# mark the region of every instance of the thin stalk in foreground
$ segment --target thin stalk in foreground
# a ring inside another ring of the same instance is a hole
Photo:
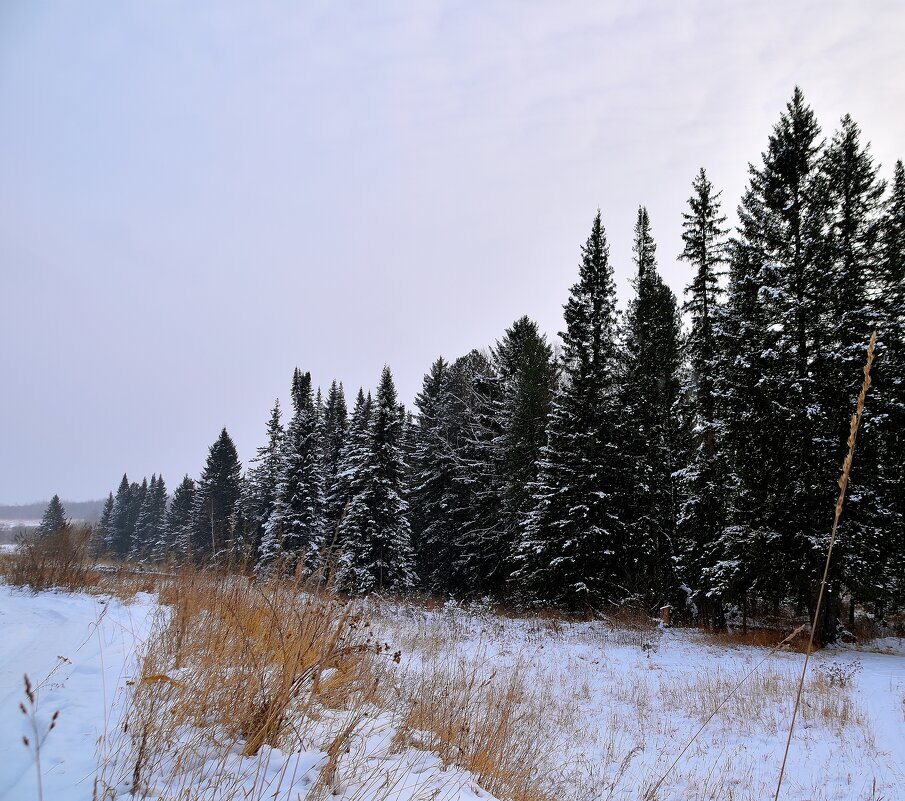
[[[850,474],[852,466],[857,435],[864,408],[866,396],[871,384],[870,372],[874,358],[877,331],[873,331],[868,347],[863,383],[857,402],[856,410],[851,419],[847,455],[843,464],[842,474],[838,482],[840,490],[836,506],[821,584],[811,626],[811,630],[799,683],[775,794],[774,801],[778,801],[783,779],[797,715],[800,705],[808,663],[812,652],[814,638],[824,597],[834,544],[836,539],[838,525],[841,515]]]

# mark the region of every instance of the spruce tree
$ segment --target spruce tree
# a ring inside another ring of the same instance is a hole
[[[107,548],[107,541],[108,535],[111,529],[111,522],[114,505],[114,497],[111,491],[106,500],[100,517],[97,525],[94,530],[91,546],[91,549],[94,555],[98,555],[104,552]]]
[[[140,549],[136,538],[139,517],[148,492],[148,479],[144,476],[141,484],[133,482],[130,487],[129,506],[126,525],[127,529],[126,540],[128,544],[124,555],[131,557]]]
[[[168,496],[165,482],[162,476],[153,476],[138,520],[136,539],[143,544],[138,556],[145,556],[151,561],[161,561],[165,558],[168,548],[167,523],[166,519],[167,511]]]
[[[874,610],[881,619],[887,610],[905,605],[905,167],[900,159],[895,166],[891,191],[884,208],[880,248],[880,295],[882,302],[879,340],[882,344],[875,370],[875,392],[880,395],[885,422],[880,436],[878,474],[885,506],[888,510],[887,549],[886,555],[889,559],[889,580],[884,592],[877,593]],[[876,404],[876,397],[869,402]]]
[[[105,543],[109,552],[115,557],[123,557],[128,554],[131,538],[131,533],[129,525],[130,512],[132,504],[132,487],[126,474],[124,474],[115,495],[113,508],[110,515],[110,520],[105,533]]]
[[[252,459],[252,465],[245,484],[246,492],[245,504],[248,521],[253,534],[252,551],[256,560],[261,559],[261,545],[264,540],[267,523],[273,513],[277,500],[277,490],[284,454],[285,434],[282,424],[280,402],[276,399],[267,426],[267,441],[265,445],[258,448],[256,456]]]
[[[867,145],[862,145],[860,129],[847,114],[823,155],[821,168],[827,188],[829,291],[824,336],[828,381],[819,383],[822,404],[828,414],[825,431],[832,468],[840,465],[846,453],[850,419],[863,378],[862,372],[869,336],[883,318],[881,300],[876,293],[880,267],[881,206],[884,187]],[[851,596],[850,615],[854,623],[854,600],[874,601],[888,583],[891,551],[888,536],[891,522],[883,496],[879,465],[885,428],[889,418],[884,408],[886,398],[877,386],[865,410],[858,441],[858,455],[851,474],[844,517],[841,522],[833,576],[847,587]],[[823,639],[833,638],[829,623]],[[838,594],[840,586],[830,586]]]
[[[186,474],[174,492],[172,500],[167,512],[165,525],[166,543],[162,551],[162,558],[174,557],[179,560],[191,560],[194,556],[194,534],[196,509],[195,482]]]
[[[515,321],[492,351],[492,361],[497,378],[497,386],[492,409],[493,456],[497,480],[496,501],[490,513],[499,516],[497,552],[498,567],[491,576],[495,579],[493,589],[498,595],[506,591],[505,581],[515,567],[522,526],[533,505],[531,490],[538,478],[538,465],[546,439],[546,426],[557,381],[557,371],[552,349],[534,321],[525,316]]]
[[[165,533],[167,496],[166,487],[162,476],[153,475],[144,496],[136,523],[135,533],[130,553],[130,558],[137,559],[147,558],[153,561],[159,561],[163,556],[163,551],[166,541]]]
[[[224,426],[219,436],[210,448],[206,463],[195,491],[195,520],[192,550],[194,559],[232,557],[235,553],[237,544],[231,522],[242,495],[242,483],[241,466],[234,443]]]
[[[515,575],[526,601],[577,608],[621,597],[619,551],[625,536],[617,505],[622,491],[622,460],[618,447],[622,416],[616,400],[616,313],[615,290],[604,229],[598,211],[582,253],[578,282],[573,286],[565,310],[562,359],[563,382],[554,399],[548,425],[548,441],[541,455],[538,480],[534,490],[535,505],[528,518],[519,552],[519,568]]]
[[[719,538],[725,523],[724,504],[727,481],[724,456],[721,452],[719,410],[719,383],[722,376],[719,337],[722,332],[721,277],[727,259],[726,218],[721,212],[720,192],[715,192],[702,167],[692,183],[693,193],[688,202],[689,210],[683,213],[683,250],[679,258],[688,262],[694,270],[692,280],[686,289],[683,310],[690,317],[691,329],[686,342],[687,366],[681,400],[690,430],[687,458],[677,477],[677,488],[681,505],[677,521],[677,551],[680,577],[687,588],[700,589],[703,585],[703,569],[709,564],[708,551]]]
[[[294,414],[286,432],[276,492],[276,503],[266,526],[258,564],[263,567],[281,558],[286,569],[293,570],[300,564],[310,571],[317,566],[323,538],[323,496],[317,414],[310,373],[295,373],[292,390]]]
[[[500,399],[499,377],[487,354],[475,350],[453,362],[449,372],[449,391],[451,423],[449,427],[451,453],[454,460],[453,484],[444,503],[453,537],[447,580],[450,591],[459,596],[472,596],[500,592],[508,575],[511,547],[507,540],[500,512],[501,498],[499,446],[500,431],[497,413]]]
[[[620,544],[619,554],[628,587],[649,602],[661,604],[671,597],[675,583],[673,568],[675,522],[677,506],[673,474],[677,469],[679,426],[677,407],[682,346],[677,300],[657,272],[656,251],[647,210],[641,206],[637,215],[634,244],[636,294],[630,304],[627,316],[623,356],[622,412],[629,423],[623,430],[623,453],[628,459],[628,486],[620,505],[623,525],[627,527],[626,536]]]
[[[58,495],[55,494],[46,507],[37,530],[38,535],[48,536],[56,533],[65,527],[67,523],[66,511]]]
[[[775,606],[787,598],[811,608],[816,600],[818,567],[826,542],[828,509],[832,509],[838,463],[834,431],[835,411],[827,407],[821,388],[833,380],[828,357],[831,333],[826,325],[831,294],[832,274],[827,229],[829,201],[826,177],[820,170],[822,143],[819,126],[798,87],[770,137],[761,167],[750,166],[750,183],[739,210],[739,246],[734,247],[729,309],[743,314],[730,321],[731,337],[741,349],[730,354],[734,385],[729,391],[726,439],[730,449],[735,486],[732,515],[710,572],[722,588],[728,588],[727,567],[735,571],[734,581],[765,596]],[[832,583],[826,620],[834,620],[838,586]]]
[[[367,449],[363,461],[357,468],[354,490],[340,528],[342,551],[339,562],[337,578],[344,587],[358,593],[388,590],[407,590],[415,583],[404,483],[405,467],[402,456],[402,425],[405,413],[398,401],[390,369],[385,366],[370,414]]]
[[[424,589],[435,594],[444,594],[450,590],[451,568],[454,558],[454,522],[450,514],[451,500],[456,473],[456,463],[452,441],[454,425],[448,363],[440,356],[432,365],[429,372],[424,376],[422,389],[415,398],[415,405],[418,411],[411,468],[410,513],[413,546],[418,577]]]
[[[322,473],[324,482],[324,525],[326,544],[329,547],[337,536],[337,530],[345,505],[341,476],[343,452],[346,444],[348,424],[348,414],[343,385],[333,380],[329,390],[322,419],[321,444]]]

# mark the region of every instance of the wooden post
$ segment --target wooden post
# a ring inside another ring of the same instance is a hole
[[[661,621],[663,626],[667,627],[671,627],[671,614],[672,606],[668,604],[660,608]]]

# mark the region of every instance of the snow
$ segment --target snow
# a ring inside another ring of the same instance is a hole
[[[44,731],[55,711],[60,711],[56,726],[48,735],[41,754],[44,799],[75,801],[92,798],[96,767],[95,748],[110,726],[109,712],[126,689],[126,680],[133,674],[136,646],[147,634],[157,607],[150,596],[140,594],[131,605],[108,598],[50,592],[34,594],[0,585],[0,721],[0,799],[38,799],[34,754],[22,744],[23,734],[34,740],[28,721],[18,707],[23,701],[27,704],[22,676],[27,673],[36,691],[38,728]]]
[[[0,522],[0,531],[16,531],[23,528],[35,528],[39,526],[41,522],[40,520],[30,519],[2,519]]]
[[[378,633],[403,652],[401,663],[391,667],[401,688],[445,666],[469,665],[489,679],[520,667],[529,678],[527,703],[541,709],[556,798],[634,801],[659,778],[702,723],[722,692],[769,654],[765,648],[719,646],[695,630],[618,628],[601,621],[582,623],[500,618],[487,608],[451,603],[435,611],[373,599],[370,603]],[[17,708],[24,697],[22,675],[27,672],[38,689],[39,718],[45,726],[56,709],[61,714],[41,753],[45,798],[66,801],[91,800],[98,756],[116,749],[120,717],[127,709],[141,645],[162,613],[149,595],[130,603],[82,594],[28,593],[0,586],[0,799],[37,799],[34,755],[20,743],[29,723]],[[813,657],[803,713],[793,739],[782,797],[784,801],[905,800],[905,648],[902,641],[887,637],[865,647],[824,650]],[[753,799],[773,796],[801,654],[779,653],[767,659],[735,701],[715,716],[657,793],[658,801],[717,798]],[[358,721],[335,786],[336,798],[363,801],[438,799],[493,799],[465,770],[442,765],[437,754],[394,746],[396,719],[378,710]],[[294,754],[264,746],[255,757],[242,756],[240,744],[230,744],[225,754],[217,732],[184,732],[181,769],[210,782],[192,785],[192,798],[219,799],[217,783],[225,773],[252,798],[305,799],[328,763],[327,745],[349,722],[348,713],[337,709],[319,720],[307,745]],[[145,779],[140,793],[148,799],[177,796],[181,780],[177,764],[164,758]],[[115,759],[103,771],[124,799],[130,797],[130,763],[117,767]],[[821,693],[813,680],[831,673],[849,677],[850,687]]]

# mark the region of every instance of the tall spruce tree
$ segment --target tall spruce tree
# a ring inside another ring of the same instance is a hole
[[[147,477],[143,477],[141,485],[133,481],[130,487],[129,506],[127,520],[127,547],[125,555],[131,557],[140,550],[137,537],[139,516],[143,507],[149,490]]]
[[[636,294],[629,306],[626,323],[623,358],[622,412],[628,422],[623,431],[623,452],[629,460],[627,477],[631,480],[619,508],[627,531],[619,549],[626,585],[638,596],[660,604],[672,597],[675,581],[673,566],[675,525],[677,502],[673,473],[678,469],[679,427],[678,417],[679,371],[682,358],[681,330],[676,298],[657,271],[656,252],[647,209],[640,207],[635,225],[634,254],[636,270],[635,286]]]
[[[162,556],[161,548],[165,540],[165,520],[167,500],[166,487],[162,477],[153,474],[151,480],[143,497],[137,520],[130,553],[130,558],[137,559],[147,558],[153,561],[158,561]]]
[[[365,395],[363,389],[359,388],[349,421],[347,438],[341,453],[337,485],[337,495],[342,501],[341,519],[345,519],[353,497],[361,491],[370,445],[370,424],[373,402],[370,391]],[[336,562],[344,547],[343,537],[344,527],[339,525],[335,538],[331,538],[330,552],[328,556],[331,563]]]
[[[452,363],[449,373],[449,394],[452,423],[449,427],[451,452],[454,462],[453,483],[445,501],[450,526],[453,533],[451,560],[446,569],[450,592],[460,596],[484,595],[500,591],[507,577],[511,549],[506,540],[500,510],[499,420],[496,413],[499,402],[499,377],[488,355],[476,349]]]
[[[286,569],[292,570],[301,565],[309,572],[317,566],[323,539],[323,494],[318,431],[318,416],[315,404],[310,373],[301,373],[297,370],[293,378],[292,394],[294,413],[286,432],[276,493],[276,503],[266,526],[260,552],[259,566],[267,566],[279,557]]]
[[[687,589],[703,587],[703,570],[709,563],[709,551],[720,536],[725,523],[724,504],[727,481],[724,456],[721,452],[719,412],[719,383],[722,375],[720,358],[722,354],[719,342],[722,315],[720,278],[727,260],[726,217],[721,213],[720,192],[716,192],[702,167],[692,183],[693,193],[688,202],[689,210],[683,213],[683,250],[679,257],[691,265],[694,271],[691,283],[686,287],[683,311],[690,316],[691,329],[686,342],[687,366],[681,400],[691,430],[686,463],[678,473],[677,482],[681,506],[677,521],[677,555],[679,559],[679,575]]]
[[[107,541],[108,535],[111,529],[111,522],[114,505],[114,497],[111,491],[106,500],[100,517],[98,523],[95,527],[91,543],[91,550],[94,555],[98,555],[104,552],[107,548]]]
[[[830,343],[826,323],[832,273],[828,267],[828,195],[825,177],[819,169],[822,143],[816,118],[798,87],[771,134],[761,167],[750,166],[750,182],[739,211],[739,245],[734,247],[729,309],[746,315],[729,321],[742,351],[731,354],[737,368],[729,405],[738,404],[728,416],[727,439],[733,452],[734,512],[713,565],[716,573],[746,557],[750,564],[735,572],[746,575],[739,583],[767,596],[774,606],[787,598],[811,608],[816,600],[818,564],[826,546],[827,516],[835,495],[836,446],[832,432],[835,413],[826,407],[820,386],[832,380],[827,355]],[[837,586],[831,587],[828,619],[834,619]],[[723,589],[729,586],[725,578],[715,576]]]
[[[106,529],[105,542],[108,551],[115,557],[123,557],[128,554],[131,538],[131,533],[129,525],[130,510],[132,505],[132,487],[126,474],[124,474],[115,495],[113,508],[110,515],[109,524]]]
[[[337,529],[344,510],[346,500],[343,496],[343,492],[341,476],[343,451],[346,444],[348,424],[348,412],[342,383],[333,381],[329,390],[322,420],[322,429],[320,438],[322,451],[322,472],[324,484],[324,521],[325,543],[329,548],[337,536]]]
[[[423,588],[438,595],[450,591],[451,568],[454,558],[454,522],[450,513],[451,499],[456,473],[456,463],[452,441],[454,426],[448,362],[441,357],[432,364],[429,372],[424,376],[422,389],[415,398],[415,405],[418,412],[411,469],[410,512],[412,539],[416,562],[416,570]]]
[[[525,316],[515,321],[492,350],[492,361],[496,375],[496,391],[490,399],[493,405],[491,411],[492,457],[495,463],[496,495],[491,513],[498,517],[496,547],[498,565],[490,576],[493,580],[490,589],[499,595],[504,592],[509,574],[514,570],[522,526],[533,505],[531,490],[538,478],[538,465],[546,438],[546,422],[551,410],[557,377],[557,370],[552,349],[534,321]]]
[[[166,522],[168,495],[163,475],[153,476],[137,523],[137,539],[143,544],[139,554],[147,557],[151,561],[159,562],[165,558],[168,544]]]
[[[232,524],[234,514],[242,496],[242,471],[236,448],[225,427],[210,448],[206,463],[195,489],[195,520],[194,541],[192,545],[194,558],[201,559],[205,557],[219,559],[235,557],[238,546]]]
[[[38,535],[47,536],[57,533],[67,525],[66,511],[58,495],[55,494],[50,501],[44,511],[42,518],[37,530]]]
[[[578,282],[572,288],[565,310],[566,331],[562,333],[562,385],[555,396],[548,424],[548,441],[542,452],[534,494],[535,506],[529,515],[519,550],[519,567],[515,577],[527,602],[553,604],[574,609],[622,598],[620,552],[625,532],[617,506],[623,490],[622,461],[618,446],[623,418],[616,399],[617,369],[615,289],[604,228],[598,210],[589,237],[582,248]]]
[[[166,533],[166,544],[163,550],[162,558],[166,559],[171,557],[180,560],[191,560],[194,556],[194,534],[196,507],[195,489],[195,481],[186,474],[174,492],[172,500],[167,512],[165,529]]]
[[[353,494],[340,527],[342,550],[339,562],[337,578],[344,587],[355,592],[405,590],[412,587],[415,580],[404,484],[405,468],[402,456],[402,427],[405,411],[398,402],[391,372],[385,366],[370,414],[367,450],[362,464],[358,465]]]
[[[246,493],[246,516],[253,535],[252,551],[254,559],[261,560],[261,546],[265,536],[266,525],[277,503],[277,491],[283,459],[285,434],[282,424],[280,402],[276,399],[267,426],[267,443],[258,449],[245,483]]]
[[[847,114],[823,155],[821,168],[827,188],[829,292],[824,332],[828,380],[817,385],[829,419],[820,431],[827,436],[832,468],[840,465],[846,453],[850,419],[863,378],[862,372],[869,336],[882,320],[881,298],[875,293],[880,273],[880,243],[883,182],[879,180],[868,145],[862,145],[860,129]],[[858,455],[851,474],[844,518],[841,522],[831,589],[839,593],[840,583],[847,587],[852,600],[870,601],[887,594],[890,575],[889,510],[883,500],[879,461],[888,417],[883,408],[885,399],[876,387],[865,410],[858,441]],[[833,638],[832,620],[824,633],[824,640]],[[854,624],[854,602],[849,604],[851,620]]]
[[[878,471],[884,503],[888,509],[887,556],[891,560],[889,581],[885,592],[878,593],[875,601],[877,617],[882,617],[887,610],[905,605],[905,167],[900,159],[895,166],[891,191],[884,208],[880,253],[880,292],[882,307],[879,337],[882,347],[878,359],[875,376],[876,391],[882,399],[882,410],[885,420],[880,442]]]

